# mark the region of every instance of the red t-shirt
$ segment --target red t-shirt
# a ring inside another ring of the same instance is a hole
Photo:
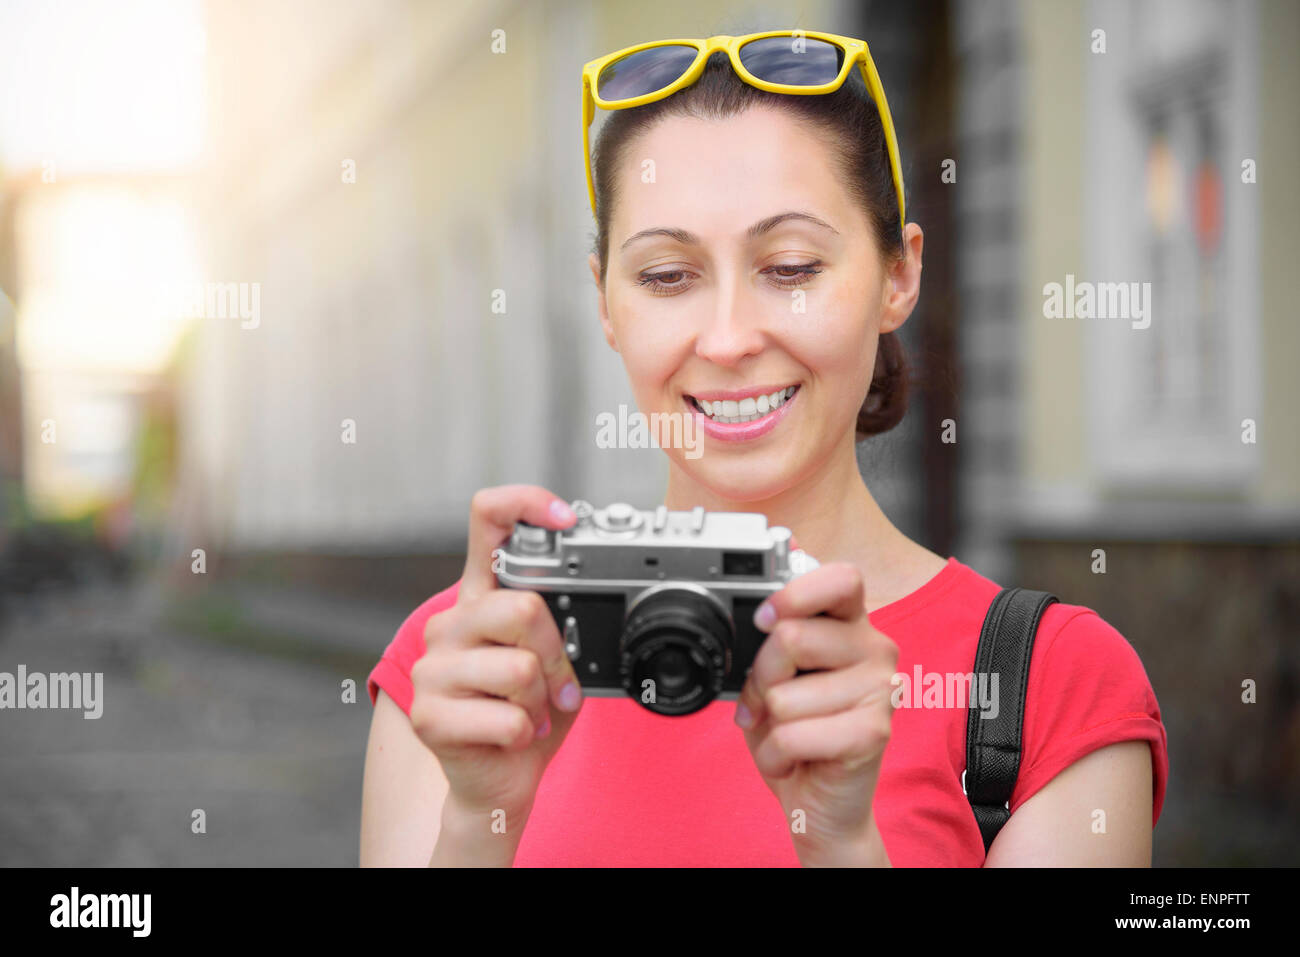
[[[733,721],[735,701],[716,701],[690,716],[666,717],[651,713],[629,697],[587,697],[565,741],[544,774],[516,856],[515,866],[798,866],[787,818],[753,763],[741,729]],[[899,645],[898,669],[914,685],[919,667],[921,682],[894,715],[874,799],[875,820],[894,866],[980,866],[986,858],[981,837],[960,780],[964,766],[968,704],[924,698],[928,674],[972,673],[981,625],[999,586],[952,557],[942,571],[916,591],[870,614],[871,623]],[[1012,813],[1064,768],[1102,746],[1129,740],[1148,740],[1153,757],[1153,827],[1162,809],[1168,773],[1167,740],[1156,697],[1137,653],[1121,634],[1089,608],[1057,602],[1046,609],[1032,651],[1023,727],[1021,768],[1010,806]],[[424,602],[401,626],[367,681],[372,704],[380,687],[408,714],[412,703],[411,667],[424,652],[423,627],[430,616],[455,604],[459,582]]]

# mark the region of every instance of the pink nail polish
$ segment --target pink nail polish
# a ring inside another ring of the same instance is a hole
[[[548,716],[543,724],[537,730],[535,734],[535,739],[541,739],[546,737],[550,733],[551,727],[551,722]]]
[[[576,520],[576,515],[568,505],[561,500],[555,499],[550,505],[550,513],[557,522],[568,523]]]
[[[747,707],[742,703],[738,703],[735,712],[735,721],[742,729],[748,729],[752,721],[752,717]]]
[[[754,616],[754,623],[756,627],[765,632],[771,627],[777,617],[774,608],[766,601],[761,603]]]
[[[562,688],[559,696],[559,700],[561,708],[566,711],[575,711],[581,702],[581,691],[577,683],[571,681]]]

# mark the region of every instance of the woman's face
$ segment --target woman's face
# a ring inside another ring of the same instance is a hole
[[[911,308],[898,309],[865,213],[844,187],[825,141],[782,111],[759,107],[722,121],[673,116],[663,120],[630,144],[618,176],[618,196],[610,228],[609,262],[600,316],[608,342],[622,355],[640,412],[698,416],[698,399],[717,417],[759,416],[749,422],[697,421],[695,452],[659,441],[681,469],[720,496],[739,501],[768,499],[811,475],[846,441],[851,449],[856,416],[869,388],[879,335],[900,325]],[[794,389],[779,408],[756,395]],[[714,403],[730,398],[736,407]],[[599,282],[598,259],[591,264]]]

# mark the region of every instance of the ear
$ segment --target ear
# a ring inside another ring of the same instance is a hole
[[[906,223],[904,230],[904,247],[907,253],[903,259],[892,263],[884,280],[883,305],[879,330],[881,334],[893,331],[901,326],[911,314],[919,297],[920,280],[922,269],[923,232],[917,223]]]
[[[607,342],[613,351],[619,352],[612,325],[609,319],[604,289],[601,286],[599,257],[592,252],[589,256],[589,265],[597,288],[598,312],[600,322]]]

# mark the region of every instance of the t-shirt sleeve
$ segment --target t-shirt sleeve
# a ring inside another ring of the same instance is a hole
[[[409,715],[413,697],[413,688],[410,676],[412,667],[425,653],[424,628],[429,617],[456,605],[460,582],[458,582],[427,599],[410,614],[400,626],[367,679],[367,689],[373,706],[381,688]]]
[[[1156,696],[1138,654],[1126,638],[1091,609],[1057,604],[1045,611],[1031,659],[1022,738],[1022,758],[1019,778],[1011,798],[1011,812],[1072,763],[1103,746],[1131,740],[1148,741],[1151,750],[1153,778],[1153,828],[1162,810],[1168,774],[1167,738]],[[1057,626],[1054,634],[1048,622]]]

